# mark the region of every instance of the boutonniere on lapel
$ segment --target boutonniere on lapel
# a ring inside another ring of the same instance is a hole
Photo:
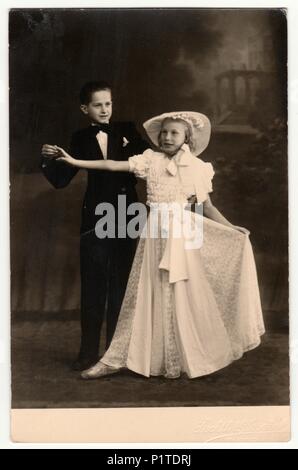
[[[125,138],[127,137],[123,137],[123,141],[122,146],[125,147],[129,144],[129,141]]]

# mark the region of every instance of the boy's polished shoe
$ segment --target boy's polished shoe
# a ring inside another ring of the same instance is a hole
[[[79,358],[73,362],[71,366],[72,370],[77,371],[83,371],[91,367],[97,363],[99,359],[98,356],[97,357],[93,357]]]
[[[95,379],[116,373],[120,371],[120,369],[109,366],[106,365],[99,361],[94,366],[82,372],[81,377],[84,379]]]

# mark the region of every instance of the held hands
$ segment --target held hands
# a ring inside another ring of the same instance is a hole
[[[75,166],[76,160],[67,153],[64,149],[57,146],[55,146],[58,154],[57,161],[61,161],[68,164],[72,166]]]
[[[59,155],[58,156],[57,147],[58,146],[54,145],[44,144],[42,147],[42,152],[41,152],[43,156],[49,159],[57,159]]]
[[[52,159],[54,159],[58,161],[61,161],[70,165],[74,166],[75,159],[72,157],[66,152],[61,148],[55,145],[44,144],[42,148],[42,155],[47,158]]]

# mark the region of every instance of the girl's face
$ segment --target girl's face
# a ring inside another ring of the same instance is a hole
[[[162,151],[171,156],[175,154],[185,142],[186,138],[187,126],[182,122],[178,122],[171,120],[165,120],[162,126],[159,139],[160,147]]]
[[[92,93],[91,101],[85,105],[81,105],[81,109],[84,114],[88,115],[91,121],[96,124],[104,123],[108,123],[111,117],[112,113],[112,98],[110,90],[100,90]]]

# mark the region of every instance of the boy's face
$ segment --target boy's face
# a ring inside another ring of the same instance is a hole
[[[170,155],[174,155],[184,143],[186,139],[186,127],[183,122],[178,122],[171,120],[165,120],[162,125],[159,142],[161,148],[166,154]]]
[[[81,109],[86,116],[87,114],[92,123],[96,124],[103,123],[108,123],[111,117],[112,113],[112,99],[110,90],[101,90],[92,93],[92,97],[90,102],[86,105],[81,105]]]

